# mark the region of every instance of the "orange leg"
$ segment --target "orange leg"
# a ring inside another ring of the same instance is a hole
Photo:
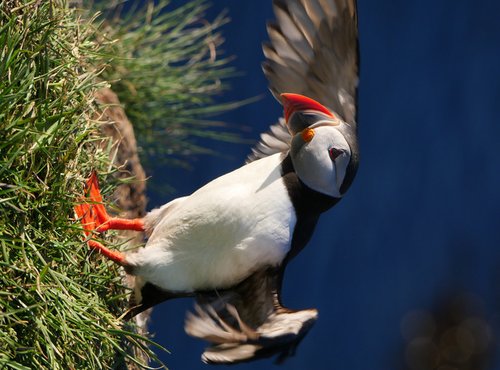
[[[144,224],[142,219],[131,219],[113,218],[109,218],[106,222],[96,228],[96,232],[103,232],[110,229],[121,230],[125,230],[144,231]]]
[[[98,252],[112,261],[122,266],[126,266],[128,265],[125,254],[122,253],[118,251],[114,251],[107,248],[99,242],[92,240],[87,241],[89,248],[93,250],[97,250]]]
[[[93,172],[86,184],[86,191],[88,198],[83,200],[82,204],[75,206],[75,211],[83,226],[85,234],[88,238],[93,232],[103,232],[110,229],[144,231],[144,224],[142,219],[136,219],[110,218],[102,202],[102,197],[100,193],[96,173]],[[125,255],[120,252],[110,250],[97,241],[92,240],[88,240],[88,244],[89,248],[97,250],[102,254],[113,261],[121,265],[126,265]]]

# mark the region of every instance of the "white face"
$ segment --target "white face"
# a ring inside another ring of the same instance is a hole
[[[346,174],[347,167],[350,161],[351,155],[351,150],[346,140],[340,131],[334,126],[326,125],[313,127],[318,125],[311,125],[314,131],[314,135],[311,141],[305,142],[300,133],[293,137],[291,155],[294,167],[298,176],[307,186],[316,191],[338,198],[342,197],[340,190]]]

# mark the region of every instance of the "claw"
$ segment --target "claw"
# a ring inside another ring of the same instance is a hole
[[[88,235],[93,231],[104,231],[106,230],[101,230],[103,225],[107,223],[110,219],[110,218],[103,204],[102,196],[100,192],[96,172],[93,171],[85,186],[85,192],[88,196],[88,198],[83,200],[82,204],[76,205],[74,209],[84,228],[86,235]]]
[[[100,191],[96,172],[94,171],[91,175],[86,184],[86,192],[88,195],[88,200],[84,200],[82,204],[75,206],[75,211],[77,215],[81,220],[87,235],[92,231],[103,232],[110,229],[123,230],[145,231],[144,223],[142,219],[127,219],[110,217],[105,209]]]
[[[74,209],[77,216],[82,224],[89,248],[97,250],[102,254],[113,261],[121,265],[126,265],[126,258],[124,254],[120,252],[110,250],[97,241],[89,239],[94,232],[103,232],[109,229],[144,231],[144,224],[142,219],[133,219],[131,220],[119,218],[111,218],[108,214],[102,202],[102,196],[100,192],[96,171],[93,171],[86,184],[85,191],[88,196],[86,199],[82,199],[82,203],[75,206]]]

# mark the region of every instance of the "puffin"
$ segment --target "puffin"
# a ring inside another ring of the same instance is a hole
[[[126,320],[166,300],[182,297],[195,297],[194,311],[187,314],[185,324],[186,333],[209,343],[202,356],[203,362],[215,364],[231,364],[274,356],[279,363],[294,353],[299,343],[318,319],[317,309],[292,310],[282,303],[281,289],[287,264],[308,244],[320,216],[343,198],[352,183],[358,167],[359,157],[356,116],[359,61],[356,0],[273,0],[276,21],[267,26],[270,42],[263,44],[264,56],[263,70],[269,82],[270,91],[283,106],[283,116],[264,133],[243,166],[215,179],[189,195],[175,199],[137,219],[112,218],[105,209],[99,187],[97,174],[93,172],[85,185],[85,195],[75,207],[75,213],[82,226],[88,246],[121,266],[136,278],[129,309],[123,316]],[[147,238],[145,245],[129,254],[107,248],[99,235],[110,229],[144,231]]]

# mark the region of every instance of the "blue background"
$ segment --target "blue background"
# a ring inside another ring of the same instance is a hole
[[[359,88],[359,129],[362,161],[357,177],[344,200],[323,216],[309,245],[288,267],[284,284],[284,303],[291,308],[317,307],[320,313],[319,320],[299,347],[297,355],[283,365],[288,369],[317,369],[384,370],[404,367],[405,344],[400,325],[407,312],[418,309],[433,312],[441,300],[465,293],[476,302],[477,312],[496,332],[500,308],[500,157],[500,3],[494,0],[472,1],[459,0],[387,1],[358,0],[361,61],[361,82]],[[274,19],[270,0],[217,0],[207,15],[211,20],[223,9],[228,9],[232,22],[223,28],[225,54],[238,57],[232,64],[245,75],[234,79],[231,91],[220,97],[220,102],[264,95],[260,101],[221,116],[226,122],[252,128],[244,137],[254,139],[281,115],[281,106],[270,96],[260,65],[263,59],[261,43],[267,39],[265,22]],[[186,299],[164,303],[154,311],[151,328],[157,340],[171,350],[171,355],[160,354],[164,362],[173,370],[208,368],[199,361],[205,343],[188,337],[183,330],[185,311],[192,308],[193,301]],[[224,159],[211,156],[192,158],[193,171],[160,167],[150,174],[155,185],[166,181],[177,189],[175,197],[188,194],[209,181],[241,165],[250,149],[248,145],[205,142],[229,157]],[[271,360],[264,360],[237,367],[243,369],[275,368]],[[150,193],[149,209],[158,206],[173,198]],[[493,354],[489,368],[500,369],[498,345],[492,344]]]

